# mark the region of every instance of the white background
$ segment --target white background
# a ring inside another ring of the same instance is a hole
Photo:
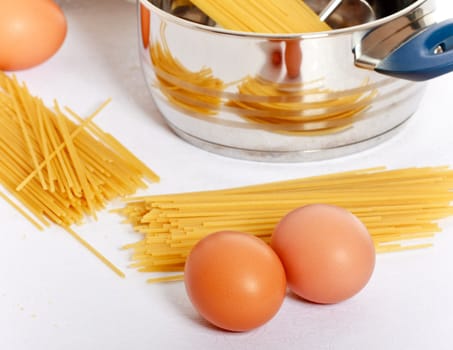
[[[436,236],[433,248],[413,252],[378,255],[375,272],[368,286],[356,297],[337,305],[321,306],[303,302],[289,295],[278,314],[269,323],[251,332],[235,334],[214,329],[201,320],[188,301],[182,283],[151,285],[144,283],[149,276],[128,268],[129,252],[120,250],[123,244],[140,240],[138,236],[114,214],[102,211],[97,222],[88,221],[76,230],[125,272],[127,277],[121,280],[64,231],[56,227],[39,232],[6,203],[0,201],[1,234],[0,253],[0,349],[4,350],[183,349],[453,349],[453,219],[441,221],[443,232]],[[368,151],[334,160],[294,164],[269,164],[230,159],[205,152],[182,141],[165,126],[145,87],[138,62],[135,5],[121,0],[62,0],[61,5],[68,18],[69,32],[63,47],[51,60],[36,68],[17,73],[19,78],[26,81],[31,91],[50,104],[54,98],[83,115],[88,115],[105,99],[112,97],[113,101],[97,119],[98,124],[113,134],[162,177],[160,184],[151,184],[146,193],[164,193],[228,187],[382,165],[392,168],[431,165],[453,165],[453,74],[432,80],[419,110],[408,125],[396,137]],[[450,0],[438,0],[439,17],[453,17],[453,6]],[[111,208],[122,204],[116,201]]]

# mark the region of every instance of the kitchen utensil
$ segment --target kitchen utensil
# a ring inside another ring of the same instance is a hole
[[[367,1],[377,19],[354,25],[356,18],[369,16],[369,11],[364,8],[350,20],[351,10],[341,5],[334,13],[338,19],[332,23],[333,30],[327,32],[279,35],[237,32],[218,28],[213,20],[201,14],[188,2],[181,6],[180,1],[162,0],[140,0],[138,5],[141,43],[140,54],[144,75],[157,107],[173,131],[187,141],[206,150],[232,157],[277,162],[309,161],[336,157],[360,151],[391,137],[404,125],[417,110],[425,89],[426,83],[392,77],[385,59],[425,32],[442,32],[435,20],[434,0]],[[299,57],[298,78],[290,78],[288,74],[292,53]],[[306,0],[318,12],[327,5],[328,0]],[[447,49],[442,55],[447,54],[451,42],[443,40],[435,47]],[[428,40],[447,39],[444,33],[435,35]],[[152,59],[159,51],[162,57]]]

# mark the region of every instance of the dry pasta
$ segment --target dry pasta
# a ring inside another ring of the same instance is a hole
[[[98,210],[103,209],[110,200],[135,193],[137,189],[147,187],[145,180],[158,181],[159,177],[112,136],[101,130],[93,121],[104,105],[84,120],[68,108],[65,114],[55,101],[53,110],[46,107],[41,99],[31,95],[25,84],[20,84],[16,78],[0,72],[0,168],[0,182],[10,195],[2,193],[1,197],[14,207],[38,229],[42,229],[53,223],[61,226],[120,276],[124,274],[71,229],[71,225],[82,223],[86,214],[95,217]]]
[[[143,272],[179,272],[183,270],[185,260],[194,244],[210,233],[221,230],[237,230],[250,233],[268,242],[276,224],[286,213],[297,207],[312,203],[334,204],[348,209],[360,218],[366,225],[374,241],[377,252],[388,252],[422,248],[432,245],[432,237],[441,230],[437,221],[453,214],[453,169],[439,166],[390,170],[382,168],[365,169],[333,174],[220,190],[149,196],[130,199],[124,207],[114,210],[125,217],[125,222],[131,224],[135,231],[143,235],[143,239],[125,246],[133,252],[131,266]],[[152,278],[151,282],[179,279],[181,275]]]
[[[307,5],[302,0],[281,0],[277,1],[269,0],[190,0],[195,5],[222,27],[227,29],[250,32],[267,33],[292,33],[315,32],[330,30],[329,26],[320,20],[319,16]]]

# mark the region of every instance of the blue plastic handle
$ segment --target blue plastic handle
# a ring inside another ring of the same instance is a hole
[[[428,80],[453,71],[453,19],[450,19],[430,26],[404,43],[380,62],[375,68],[376,71],[388,75],[404,79],[418,81]],[[440,52],[436,52],[437,48],[441,48]]]

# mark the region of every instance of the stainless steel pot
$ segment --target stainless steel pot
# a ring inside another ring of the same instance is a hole
[[[138,4],[140,47],[140,57],[145,78],[158,108],[170,127],[183,139],[206,150],[237,158],[279,162],[308,161],[335,157],[359,151],[381,142],[395,133],[416,112],[426,84],[409,80],[413,75],[381,69],[383,61],[404,43],[435,25],[433,0],[368,1],[376,16],[374,21],[357,25],[352,21],[362,15],[358,13],[348,20],[351,10],[337,10],[332,25],[339,28],[320,33],[273,35],[233,32],[216,27],[214,22],[187,2],[158,0],[140,0]],[[319,12],[328,1],[312,1],[313,7]],[[433,51],[441,50],[443,46],[439,45]]]

